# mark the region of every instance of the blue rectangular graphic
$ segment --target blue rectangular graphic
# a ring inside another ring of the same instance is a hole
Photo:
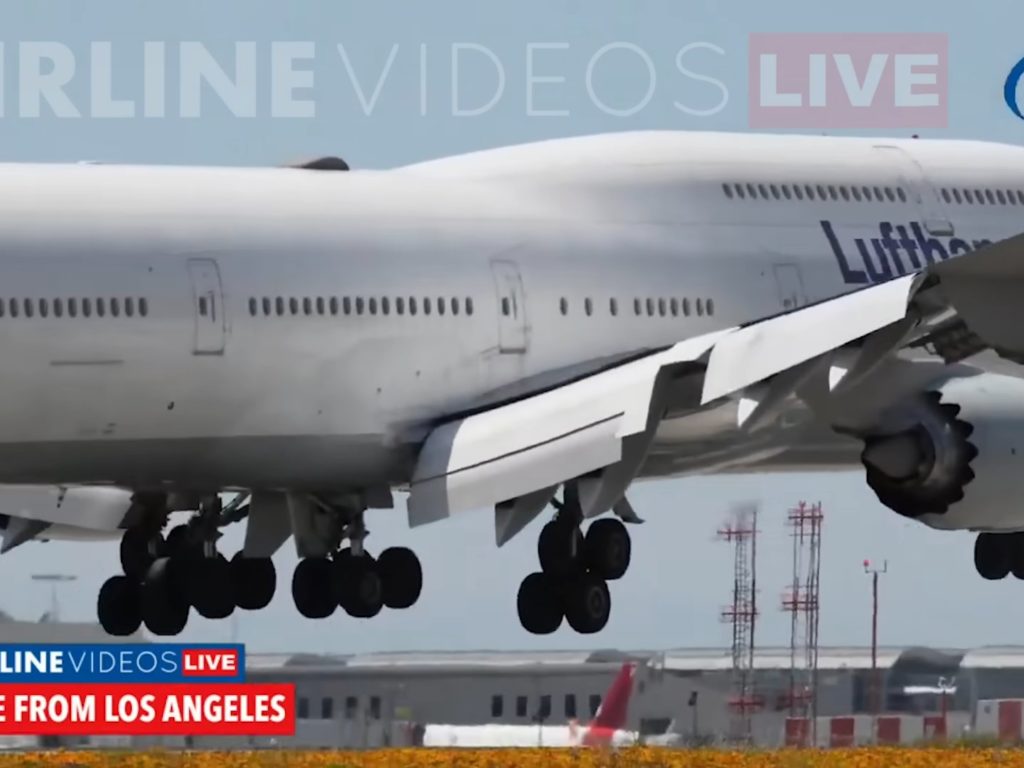
[[[175,682],[212,683],[245,682],[245,650],[241,644],[0,644],[0,683],[171,683]]]

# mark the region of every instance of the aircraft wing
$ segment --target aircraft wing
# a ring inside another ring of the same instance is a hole
[[[426,439],[417,461],[408,504],[410,526],[422,525],[466,510],[495,506],[498,544],[508,540],[547,506],[559,484],[576,479],[585,516],[596,516],[613,508],[626,519],[632,514],[622,496],[644,460],[659,422],[668,413],[694,412],[729,397],[738,401],[739,426],[751,430],[795,394],[820,413],[898,350],[922,347],[951,364],[988,350],[1011,362],[1024,362],[1024,327],[1018,307],[1024,294],[1024,233],[918,272],[740,327],[688,339],[668,348],[543,393],[439,426]]]

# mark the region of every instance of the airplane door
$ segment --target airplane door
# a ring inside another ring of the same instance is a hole
[[[223,354],[225,345],[225,320],[223,308],[223,292],[217,263],[211,258],[193,258],[188,261],[188,269],[193,295],[194,334],[193,353],[197,355],[216,355]]]
[[[900,147],[889,145],[876,145],[875,149],[881,153],[881,157],[891,167],[897,168],[900,176],[911,195],[911,200],[919,209],[922,224],[926,232],[939,237],[952,237],[955,233],[954,226],[937,191],[928,180],[922,167],[911,155]]]
[[[500,353],[526,353],[528,345],[527,323],[524,287],[518,267],[513,261],[496,260],[491,262],[491,266],[497,292],[498,308],[499,349]]]
[[[804,289],[802,277],[799,266],[795,264],[776,264],[773,268],[780,301],[783,310],[790,311],[806,304],[806,295]]]

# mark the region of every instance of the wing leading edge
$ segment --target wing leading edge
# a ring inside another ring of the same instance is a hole
[[[409,523],[414,527],[472,509],[495,506],[499,545],[523,528],[548,504],[559,484],[578,478],[584,516],[597,516],[619,504],[645,457],[665,410],[698,409],[728,397],[740,400],[739,426],[751,428],[794,393],[818,411],[832,397],[851,388],[896,351],[911,345],[926,346],[950,363],[988,348],[1008,359],[1024,363],[1024,324],[1013,320],[1024,286],[1024,234],[915,273],[755,323],[685,340],[671,348],[532,397],[440,426],[429,435],[421,451],[410,488]]]

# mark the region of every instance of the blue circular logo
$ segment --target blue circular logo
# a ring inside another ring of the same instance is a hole
[[[1019,118],[1024,120],[1024,112],[1022,112],[1017,96],[1018,87],[1024,74],[1024,57],[1012,68],[1004,85],[1004,99],[1007,105],[1014,114]]]

